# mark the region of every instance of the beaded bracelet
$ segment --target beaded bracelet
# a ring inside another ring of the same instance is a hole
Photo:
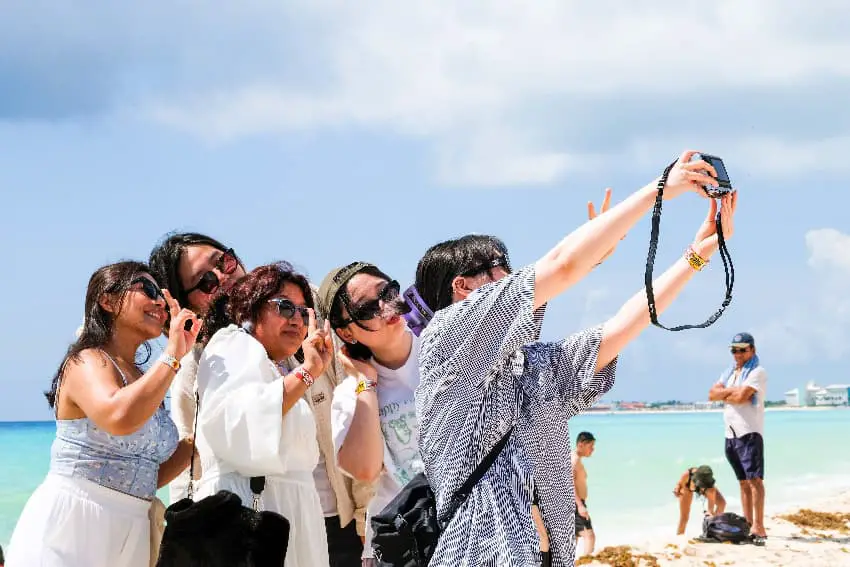
[[[297,368],[294,372],[297,377],[304,382],[307,387],[311,387],[315,380],[313,376],[302,366]]]

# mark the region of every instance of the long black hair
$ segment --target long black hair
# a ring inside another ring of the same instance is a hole
[[[150,272],[157,281],[168,290],[181,307],[190,307],[188,295],[180,277],[180,262],[186,249],[195,246],[207,245],[222,252],[228,251],[228,247],[212,237],[203,234],[191,232],[171,233],[152,249],[149,259]],[[237,261],[242,264],[237,256]]]
[[[68,360],[77,360],[81,352],[87,349],[104,347],[110,340],[114,331],[114,320],[117,314],[110,313],[99,304],[104,295],[117,295],[117,305],[123,305],[124,297],[134,280],[141,275],[151,273],[147,265],[136,261],[122,261],[101,267],[93,273],[89,280],[85,301],[85,314],[82,328],[75,342],[71,344],[53,378],[50,389],[44,393],[50,407],[55,407],[57,390]],[[141,361],[137,360],[136,365],[146,364],[151,352],[150,344],[144,343],[145,354]]]
[[[441,242],[428,249],[417,265],[415,285],[420,295],[434,313],[452,304],[453,300],[452,282],[459,275],[475,275],[471,272],[479,271],[483,273],[494,259],[501,257],[508,263],[507,249],[503,241],[494,236],[469,234],[465,236]]]

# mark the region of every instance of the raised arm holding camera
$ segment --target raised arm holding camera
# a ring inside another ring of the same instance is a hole
[[[646,291],[642,288],[605,323],[552,343],[538,342],[546,303],[583,279],[609,253],[642,216],[652,208],[661,184],[665,201],[691,191],[704,196],[719,185],[716,167],[687,151],[668,169],[666,183],[655,180],[622,202],[580,226],[535,263],[512,273],[505,245],[495,237],[470,235],[435,245],[423,257],[417,270],[416,288],[436,315],[422,334],[420,361],[421,382],[415,396],[420,424],[420,449],[443,529],[429,566],[479,565],[522,566],[541,564],[539,540],[530,506],[536,495],[551,545],[551,565],[573,565],[575,550],[574,499],[567,420],[588,408],[613,386],[617,354],[650,324]],[[663,313],[692,277],[718,249],[716,202],[712,199],[707,216],[684,255],[653,282],[656,312]],[[737,196],[730,190],[721,199],[720,211],[725,239],[731,238]],[[469,493],[454,498],[460,488],[487,454],[494,456],[493,464]]]

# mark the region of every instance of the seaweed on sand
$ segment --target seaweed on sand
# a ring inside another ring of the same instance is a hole
[[[808,528],[822,530],[837,531],[841,533],[846,533],[850,532],[850,526],[847,525],[850,520],[850,514],[844,513],[837,513],[821,512],[808,509],[802,509],[794,514],[779,515],[778,517],[795,525],[802,528]]]
[[[581,557],[576,562],[577,566],[590,564],[597,560],[600,563],[614,567],[659,567],[660,565],[656,557],[647,553],[639,554],[634,554],[631,547],[627,546],[619,546],[615,547],[605,547],[594,555]]]

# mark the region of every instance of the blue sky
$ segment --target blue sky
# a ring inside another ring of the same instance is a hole
[[[143,258],[166,231],[189,229],[207,232],[232,245],[251,266],[282,258],[292,261],[317,282],[334,265],[358,259],[377,262],[406,286],[423,251],[438,240],[470,232],[492,233],[504,238],[517,265],[533,261],[585,219],[587,199],[600,202],[605,186],[613,186],[615,202],[653,178],[684,149],[692,147],[722,156],[740,193],[737,232],[729,247],[736,265],[735,300],[725,316],[708,330],[671,333],[651,328],[622,354],[613,399],[701,399],[728,361],[727,341],[738,331],[752,331],[770,376],[770,399],[811,378],[824,383],[850,381],[850,194],[846,191],[850,162],[850,12],[841,2],[820,2],[818,13],[790,1],[655,2],[652,8],[616,2],[433,2],[422,3],[248,0],[230,4],[180,0],[125,4],[6,0],[0,8],[0,183],[5,214],[0,227],[9,269],[0,284],[3,318],[0,358],[0,420],[50,419],[42,395],[79,323],[87,278],[97,266],[123,258]],[[649,232],[648,215],[601,268],[550,306],[543,335],[553,339],[607,318],[642,285]],[[665,205],[658,265],[661,269],[679,256],[703,217],[705,201],[689,195]],[[724,296],[719,256],[661,320],[669,324],[702,321]]]

